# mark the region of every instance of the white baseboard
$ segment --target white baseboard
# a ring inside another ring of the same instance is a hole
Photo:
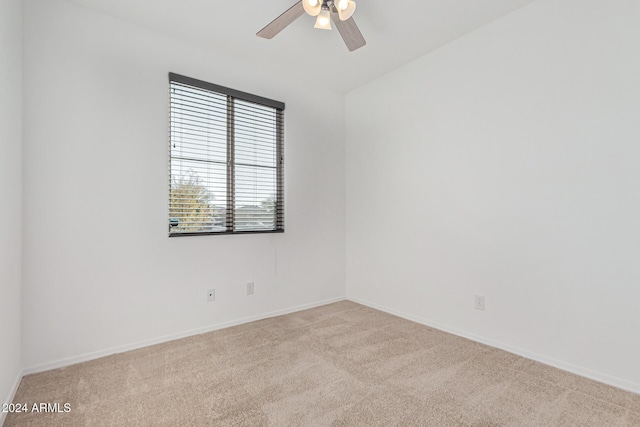
[[[9,393],[6,400],[0,402],[0,404],[3,403],[12,403],[15,396],[21,381],[24,375],[24,371],[20,371],[16,379],[12,388]],[[2,426],[3,425],[7,415],[8,414],[1,411],[0,412],[0,426]]]
[[[345,300],[345,297],[337,297],[317,302],[291,307],[257,315],[242,318],[224,322],[204,327],[168,335],[148,340],[123,345],[83,354],[37,365],[25,368],[23,371],[23,375],[31,374],[68,366],[92,360],[111,355],[171,341],[178,339],[200,334],[255,321],[287,314],[333,303]]]
[[[347,296],[347,300],[354,302],[427,326],[481,343],[493,347],[498,348],[553,367],[612,386],[632,392],[640,394],[640,384],[632,382],[595,371],[563,361],[527,350],[454,328],[431,320],[409,314],[373,303],[357,298]]]

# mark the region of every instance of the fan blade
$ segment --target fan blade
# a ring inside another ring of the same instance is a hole
[[[334,23],[345,43],[349,51],[353,51],[365,45],[367,43],[352,17],[342,22],[340,19],[335,6],[333,6],[331,12],[331,17]]]
[[[303,6],[302,1],[299,1],[270,23],[257,33],[257,36],[268,39],[271,39],[294,21],[305,13]]]

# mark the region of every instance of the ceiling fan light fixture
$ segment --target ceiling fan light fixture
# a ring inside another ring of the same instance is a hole
[[[339,0],[337,10],[338,8],[338,14],[341,21],[345,21],[352,17],[356,9],[356,2],[351,0]],[[347,5],[343,8],[345,4]]]
[[[303,7],[306,13],[312,16],[316,16],[320,14],[322,7],[322,2],[319,0],[302,0]]]
[[[338,6],[342,6],[344,12],[352,14],[348,9],[355,9],[355,3],[351,0],[295,0],[295,3],[262,29],[256,33],[257,36],[266,39],[271,39],[303,15],[309,7],[313,8],[310,12],[315,13],[316,8],[321,7],[316,16],[316,21],[315,28],[327,29],[331,29],[332,23],[339,30],[339,34],[350,52],[361,48],[367,44],[353,18],[342,19],[346,18],[345,14],[341,17],[336,16],[339,12]]]
[[[330,13],[328,9],[323,8],[319,14],[318,14],[314,28],[318,29],[331,30],[331,24]]]

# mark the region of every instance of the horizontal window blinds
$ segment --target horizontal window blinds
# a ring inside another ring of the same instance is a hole
[[[255,232],[275,232],[284,230],[284,201],[283,112],[285,104],[170,73],[170,182],[169,231],[171,235],[219,234]]]

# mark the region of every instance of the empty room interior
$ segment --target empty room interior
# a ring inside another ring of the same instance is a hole
[[[299,0],[0,0],[0,220],[5,228],[0,244],[0,426],[640,426],[640,3],[636,0]]]

